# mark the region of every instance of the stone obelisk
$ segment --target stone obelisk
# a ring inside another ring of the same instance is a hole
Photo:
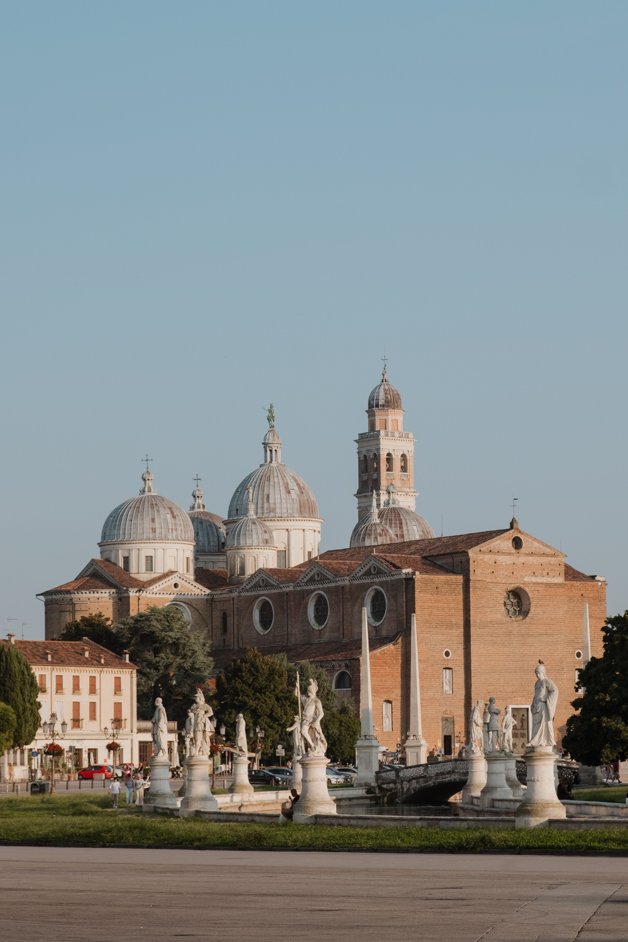
[[[406,762],[408,766],[427,763],[428,746],[422,734],[422,716],[417,633],[416,629],[416,616],[412,613],[411,618],[410,647],[410,693],[409,716],[409,728],[407,738],[404,744]]]
[[[366,608],[362,607],[362,647],[360,667],[360,711],[361,733],[356,745],[358,773],[356,779],[356,785],[371,785],[375,783],[375,774],[379,767],[379,753],[380,745],[375,735],[374,729],[368,627],[368,620]]]

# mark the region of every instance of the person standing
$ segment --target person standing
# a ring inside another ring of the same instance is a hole
[[[114,777],[111,782],[110,786],[110,790],[113,808],[118,808],[119,798],[121,787],[120,782],[118,778]]]
[[[138,773],[132,783],[134,788],[135,802],[138,806],[143,806],[144,802],[143,794],[144,795],[145,782],[142,775]]]

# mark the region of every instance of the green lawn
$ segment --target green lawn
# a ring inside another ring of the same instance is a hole
[[[573,789],[573,800],[610,802],[624,804],[628,793],[628,785],[613,785],[615,786],[577,787]]]
[[[180,819],[142,813],[134,808],[111,809],[109,796],[93,794],[81,796],[35,796],[23,798],[8,798],[0,800],[0,843],[49,845],[159,847],[163,848],[305,850],[331,851],[474,852],[501,852],[611,853],[628,854],[628,826],[598,828],[582,831],[487,829],[476,828],[464,830],[403,826],[388,828],[335,827],[327,826],[229,823],[213,823],[194,818]]]

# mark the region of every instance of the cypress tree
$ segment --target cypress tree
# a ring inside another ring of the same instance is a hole
[[[16,727],[10,747],[21,747],[32,742],[40,725],[40,720],[38,696],[39,690],[35,676],[28,662],[14,645],[8,643],[0,643],[0,701],[6,703],[13,709],[16,717]]]

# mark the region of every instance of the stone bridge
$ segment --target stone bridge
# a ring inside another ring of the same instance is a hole
[[[377,795],[380,801],[387,804],[400,803],[438,805],[443,804],[453,795],[460,791],[466,783],[468,772],[468,761],[464,759],[453,759],[413,766],[403,767],[392,770],[376,772]],[[559,797],[568,798],[571,787],[577,780],[577,763],[566,761],[558,761]],[[521,784],[526,784],[526,763],[524,759],[518,758],[516,762],[517,776]]]

